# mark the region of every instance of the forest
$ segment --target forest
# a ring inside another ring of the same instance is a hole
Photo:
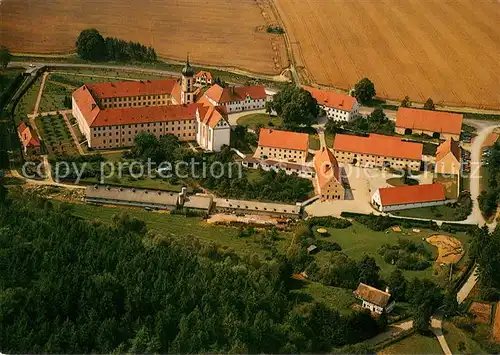
[[[327,352],[336,347],[354,343],[373,336],[384,326],[371,318],[368,312],[356,310],[346,316],[322,304],[302,299],[292,292],[293,284],[290,277],[293,267],[285,255],[266,262],[256,257],[242,257],[215,245],[201,244],[195,239],[156,235],[147,231],[145,223],[125,214],[116,214],[112,227],[96,221],[89,223],[72,216],[71,209],[63,203],[49,201],[31,192],[9,191],[0,186],[0,343],[2,352],[29,353],[41,352],[56,353],[162,352],[191,353],[206,352],[261,353]]]

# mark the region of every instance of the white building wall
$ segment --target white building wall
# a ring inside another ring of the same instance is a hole
[[[247,111],[254,110],[264,109],[265,107],[266,99],[260,99],[254,100],[247,97],[247,99],[242,101],[238,101],[225,103],[224,104],[228,113]]]
[[[224,127],[218,127],[214,130],[212,130],[213,139],[212,146],[212,150],[217,152],[221,150],[222,146],[225,145],[229,146],[230,144],[230,136],[231,128],[228,126]]]
[[[377,208],[381,212],[387,212],[408,209],[426,207],[437,206],[446,204],[454,202],[454,200],[434,201],[430,202],[414,203],[397,205],[385,206],[382,205],[379,191],[378,188],[373,195],[371,201],[373,206]]]
[[[77,121],[79,128],[81,132],[86,138],[88,142],[89,148],[91,145],[91,133],[90,128],[87,123],[77,104],[73,96],[72,99],[72,115],[74,116]]]

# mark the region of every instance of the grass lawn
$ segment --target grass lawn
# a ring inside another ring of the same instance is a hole
[[[54,72],[58,75],[69,75],[73,74],[75,76],[83,75],[91,77],[94,76],[105,76],[109,78],[108,81],[114,78],[127,78],[131,79],[152,80],[165,79],[166,76],[150,74],[149,73],[131,72],[124,71],[120,70],[102,69],[92,68],[93,69],[83,68],[76,69],[66,69]]]
[[[410,229],[406,229],[402,228],[402,232],[395,232],[391,230],[384,232],[379,232],[373,231],[358,223],[354,222],[351,227],[344,229],[339,229],[327,228],[330,235],[327,237],[322,237],[316,232],[316,228],[313,228],[317,238],[332,242],[337,242],[342,248],[342,252],[351,257],[357,260],[361,259],[364,253],[374,257],[378,265],[381,269],[380,273],[383,278],[387,278],[396,267],[384,261],[383,257],[378,254],[378,249],[384,244],[396,245],[398,238],[408,239],[416,242],[420,242],[424,243],[425,248],[432,252],[434,257],[437,257],[437,249],[421,239],[437,233],[433,231],[421,229],[421,233],[415,233]],[[406,278],[421,277],[433,278],[433,266],[421,271],[414,271],[402,270]],[[331,252],[324,251],[320,251],[316,256],[318,263],[328,262]],[[470,238],[464,234],[456,233],[455,237],[461,241],[466,252],[468,248],[468,242]]]
[[[261,124],[265,127],[278,127],[282,125],[282,119],[278,117],[272,116],[265,113],[255,113],[247,115],[240,117],[237,121],[237,125],[247,126],[251,129],[255,130],[256,124]],[[271,125],[268,124],[271,123]]]
[[[446,177],[441,174],[435,174],[433,180],[434,182],[443,184],[445,188],[445,193],[446,197],[450,199],[454,199],[458,198],[459,191],[458,190],[458,176],[450,177]]]
[[[443,354],[442,350],[437,339],[434,335],[425,336],[417,334],[414,334],[406,338],[379,351],[378,354],[413,354],[417,353],[420,354]]]
[[[450,322],[444,320],[443,325],[443,332],[452,353],[455,354],[465,353],[470,354],[486,354],[487,352],[483,350],[479,344],[470,337],[468,333],[460,329]]]
[[[344,288],[327,286],[321,283],[306,281],[296,281],[301,287],[292,292],[308,301],[314,301],[323,303],[333,309],[337,309],[342,313],[350,313],[352,310],[351,305],[357,301],[351,290],[345,289]]]
[[[65,97],[70,98],[73,90],[68,87],[61,86],[47,80],[44,89],[40,103],[39,111],[44,112],[55,111],[68,109],[72,108],[64,105],[64,101]]]
[[[44,116],[35,118],[36,125],[42,137],[43,141],[49,155],[63,154],[72,155],[80,155],[75,145],[71,135],[62,116]]]
[[[321,147],[321,145],[319,137],[317,134],[310,134],[309,137],[309,149],[315,150],[319,150]]]
[[[461,220],[457,218],[456,208],[454,208],[449,205],[440,205],[442,206],[437,206],[416,208],[397,211],[390,212],[397,216],[401,216],[417,218],[427,218],[436,220],[451,221],[456,221]]]
[[[110,207],[81,204],[73,204],[72,206],[74,215],[88,220],[99,220],[107,224],[112,223],[112,219],[113,215],[123,212],[129,213],[132,216],[145,221],[149,230],[165,236],[171,235],[181,238],[197,238],[202,242],[211,242],[219,244],[223,247],[231,248],[238,253],[243,253],[247,255],[257,254],[261,257],[270,257],[271,253],[269,249],[259,240],[259,235],[253,235],[249,237],[243,238],[238,237],[238,228],[210,225],[206,223],[199,218],[173,215],[167,213],[149,212],[139,208]],[[276,245],[280,252],[284,252],[290,244],[292,237],[290,233],[280,233]]]
[[[32,85],[22,97],[15,109],[14,117],[16,125],[19,125],[23,121],[27,121],[27,114],[32,114],[35,106],[37,97],[41,84],[42,80],[41,75]]]

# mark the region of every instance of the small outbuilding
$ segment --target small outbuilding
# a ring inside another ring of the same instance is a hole
[[[371,310],[371,311],[379,314],[386,313],[390,313],[395,306],[395,302],[391,299],[391,295],[388,289],[384,291],[378,289],[374,287],[364,284],[365,283],[360,283],[357,289],[353,292],[356,298],[362,301],[362,307]]]

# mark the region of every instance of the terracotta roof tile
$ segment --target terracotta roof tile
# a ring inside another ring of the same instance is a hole
[[[91,127],[118,125],[144,123],[163,122],[170,121],[191,120],[195,120],[196,111],[200,105],[196,104],[190,104],[188,105],[154,106],[148,107],[139,107],[117,108],[101,110],[92,123]]]
[[[197,77],[202,78],[204,75],[208,81],[209,80],[213,79],[212,74],[208,71],[200,71],[194,76]]]
[[[310,92],[313,97],[317,100],[318,104],[337,109],[345,111],[351,111],[354,105],[357,101],[355,98],[346,94],[343,94],[331,91],[326,91],[303,85],[302,88]]]
[[[21,124],[18,128],[18,133],[21,138],[22,143],[24,147],[39,147],[41,144],[39,140],[32,132],[30,128],[25,123],[21,123]]]
[[[76,102],[81,113],[87,122],[88,126],[91,126],[97,116],[101,110],[100,109],[86,85],[84,85],[72,92],[72,96],[75,101]]]
[[[337,160],[333,154],[328,148],[322,147],[315,155],[313,161],[316,173],[318,179],[319,187],[323,187],[330,182],[332,178],[336,178],[337,182],[341,183],[340,174],[340,169]]]
[[[273,129],[261,128],[259,136],[259,146],[296,150],[307,151],[309,144],[309,138],[308,134],[304,133],[300,133],[288,131],[282,131]]]
[[[267,95],[264,86],[245,86],[237,87],[223,88],[216,84],[215,84],[205,92],[206,97],[207,96],[219,104],[223,104],[228,102],[237,101],[242,101],[246,99],[247,95],[252,99],[266,99]]]
[[[343,151],[374,155],[416,160],[422,160],[422,155],[423,145],[420,143],[402,141],[401,138],[376,134],[371,134],[367,137],[355,136],[351,135],[337,134],[334,141],[334,151]]]
[[[222,119],[227,121],[226,116],[227,116],[225,110],[221,107],[215,106],[210,102],[206,96],[202,96],[198,103],[200,107],[199,112],[200,118],[203,123],[208,125],[213,129]]]
[[[456,134],[460,134],[462,126],[463,118],[463,114],[452,113],[437,111],[419,109],[407,108],[398,108],[396,119],[396,127],[399,127],[407,129],[412,129],[443,133]]]
[[[417,203],[441,201],[446,200],[444,186],[438,182],[433,184],[429,184],[408,186],[404,186],[381,188],[379,190],[382,206],[400,205],[404,204]]]
[[[86,84],[88,88],[97,99],[117,97],[139,96],[144,95],[162,95],[171,93],[177,81],[176,79],[162,79],[160,80],[149,80],[133,81],[111,82],[96,83]]]
[[[450,151],[459,162],[461,159],[461,149],[458,142],[454,140],[454,139],[450,137],[444,142],[438,146],[436,153],[436,161],[439,161],[444,158]]]
[[[360,298],[367,301],[380,307],[385,308],[390,300],[391,294],[380,290],[371,286],[367,285],[361,282],[358,287],[354,292],[355,295]]]

